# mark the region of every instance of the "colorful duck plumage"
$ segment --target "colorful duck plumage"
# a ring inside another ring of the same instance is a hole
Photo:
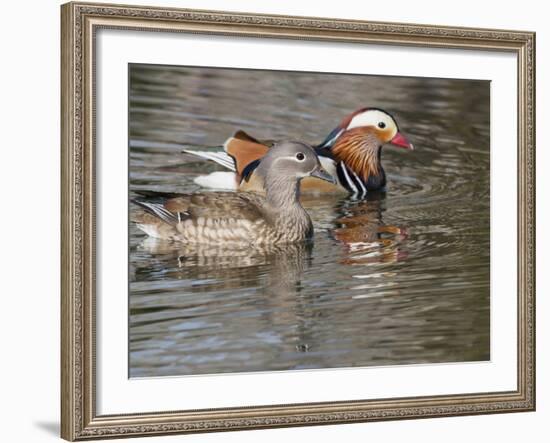
[[[386,184],[386,175],[381,163],[381,147],[386,144],[412,150],[414,146],[400,133],[395,119],[386,111],[375,108],[362,108],[347,116],[340,123],[315,149],[324,168],[337,179],[337,184],[332,184],[313,178],[307,178],[302,181],[302,192],[348,192],[363,198],[370,191],[383,190]],[[261,141],[240,130],[225,142],[221,152],[184,150],[184,152],[214,161],[232,172],[228,175],[218,172],[196,178],[196,182],[204,187],[225,188],[263,192],[263,177],[256,171],[259,161],[273,145],[273,141]]]

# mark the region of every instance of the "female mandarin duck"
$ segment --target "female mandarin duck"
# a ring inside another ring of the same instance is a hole
[[[248,192],[239,193],[231,192],[184,194],[143,193],[144,197],[132,200],[145,210],[134,219],[138,227],[152,237],[173,240],[191,244],[277,244],[297,242],[311,238],[313,234],[312,220],[299,202],[300,180],[306,177],[314,177],[334,183],[335,179],[324,170],[313,148],[302,143],[294,142],[285,142],[275,145],[265,153],[256,167],[257,173],[261,176],[264,195]]]
[[[312,178],[303,179],[302,190],[306,192],[349,192],[363,198],[368,191],[383,190],[386,184],[386,175],[381,163],[381,150],[383,145],[388,144],[407,149],[414,150],[413,145],[401,134],[394,118],[384,110],[373,108],[363,108],[347,116],[315,149],[324,168],[338,180],[334,185]],[[196,184],[207,187],[236,189],[262,192],[263,176],[258,168],[259,161],[270,149],[272,142],[260,141],[239,130],[224,143],[224,152],[199,151],[185,150],[184,152],[214,161],[234,172],[230,173],[217,172],[195,179]]]

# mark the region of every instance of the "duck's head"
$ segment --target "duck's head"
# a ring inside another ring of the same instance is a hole
[[[376,108],[362,108],[346,116],[341,122],[329,135],[319,147],[331,148],[340,140],[348,136],[354,136],[357,141],[363,136],[366,145],[378,148],[386,144],[389,144],[406,149],[413,150],[414,146],[400,132],[397,123],[392,115],[382,109]]]
[[[285,180],[298,181],[305,177],[310,176],[319,178],[332,183],[336,183],[335,179],[323,168],[315,151],[311,146],[300,142],[290,141],[286,141],[275,144],[260,161],[258,170],[265,178],[269,177],[278,181]]]
[[[396,120],[387,112],[377,108],[363,108],[345,117],[338,127],[334,129],[319,147],[329,149],[332,155],[336,160],[341,161],[366,183],[368,189],[379,189],[385,186],[385,174],[381,164],[381,149],[383,145],[389,144],[406,149],[413,150],[413,145],[400,133]]]

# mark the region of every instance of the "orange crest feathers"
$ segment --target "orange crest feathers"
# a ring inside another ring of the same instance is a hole
[[[371,127],[359,127],[344,132],[332,147],[331,152],[337,160],[342,161],[367,183],[369,176],[381,174],[381,168],[379,154],[379,150],[382,144],[376,133],[376,129]]]

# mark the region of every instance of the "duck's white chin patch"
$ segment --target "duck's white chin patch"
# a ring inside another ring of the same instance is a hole
[[[200,176],[194,179],[194,183],[202,187],[218,189],[235,190],[237,189],[236,177],[234,172],[217,171],[209,174]]]

